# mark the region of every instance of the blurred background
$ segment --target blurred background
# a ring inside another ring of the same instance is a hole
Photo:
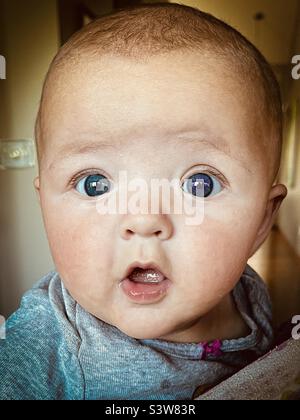
[[[292,80],[292,56],[300,53],[300,0],[192,0],[179,2],[211,13],[237,28],[259,48],[273,66],[281,87],[284,101],[285,125],[282,164],[279,180],[289,187],[289,195],[282,207],[275,227],[264,245],[250,261],[251,265],[261,274],[268,284],[273,302],[275,324],[279,324],[296,314],[300,314],[300,80]],[[91,20],[118,8],[141,3],[155,3],[155,1],[95,0],[0,0],[0,54],[6,58],[7,80],[0,80],[0,140],[33,139],[34,124],[44,78],[50,62],[60,46],[76,31]],[[6,317],[18,307],[21,295],[46,273],[54,269],[44,230],[39,206],[33,187],[33,180],[37,173],[37,166],[31,168],[0,170],[0,313]]]

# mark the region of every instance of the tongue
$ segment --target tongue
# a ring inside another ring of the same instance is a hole
[[[154,269],[146,269],[136,268],[134,270],[129,277],[130,280],[135,282],[142,283],[158,283],[164,280],[165,278],[163,274],[159,271]]]

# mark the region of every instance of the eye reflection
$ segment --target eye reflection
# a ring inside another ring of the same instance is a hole
[[[107,178],[102,175],[98,174],[94,174],[85,177],[80,180],[79,181],[76,185],[76,189],[80,194],[90,196],[88,197],[93,197],[100,196],[110,191],[110,186],[111,188],[110,182]]]
[[[191,176],[184,181],[182,187],[184,192],[189,193],[197,197],[204,197],[204,198],[215,195],[222,191],[222,185],[215,176],[202,173],[198,173]]]

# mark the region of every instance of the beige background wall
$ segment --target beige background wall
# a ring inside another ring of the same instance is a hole
[[[300,9],[299,0],[181,0],[170,0],[169,3],[182,3],[192,7],[196,7],[206,12],[210,13],[236,28],[238,30],[259,48],[262,52],[273,65],[280,65],[287,64],[290,59],[290,46],[294,37],[295,25],[295,17]],[[253,19],[256,12],[264,12],[266,18],[257,27]]]
[[[290,187],[288,196],[283,204],[279,219],[279,225],[287,238],[299,256],[300,256],[300,80],[294,80],[290,87],[290,92],[288,96],[288,103],[291,104],[296,100],[298,101],[298,120],[296,126],[296,144],[294,160],[295,170],[295,178],[294,185]],[[300,54],[300,26],[299,24],[295,45],[293,49],[295,54]],[[287,168],[287,161],[285,153],[283,154],[282,173],[286,174]]]
[[[43,80],[49,64],[59,45],[56,4],[55,0],[0,0],[0,14],[2,22],[0,22],[0,53],[7,58],[7,81],[0,81],[0,138],[33,138],[34,120],[39,101]],[[37,172],[36,169],[12,170],[0,171],[0,313],[6,316],[15,309],[22,294],[27,289],[45,273],[53,269],[53,265],[45,236],[40,212],[32,182]]]

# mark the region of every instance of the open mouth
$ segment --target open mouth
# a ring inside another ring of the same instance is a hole
[[[148,265],[140,266],[136,266],[132,265],[128,270],[125,278],[121,282],[121,287],[125,294],[133,301],[137,303],[153,303],[159,301],[166,294],[171,282],[157,267]]]

